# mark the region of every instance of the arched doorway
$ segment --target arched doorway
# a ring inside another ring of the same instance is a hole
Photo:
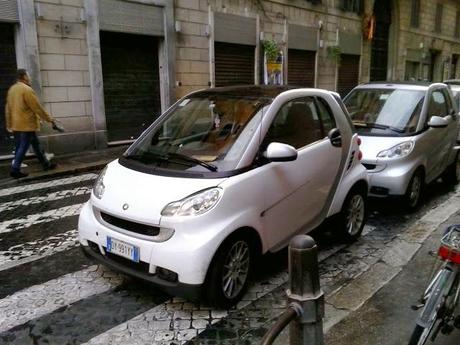
[[[392,1],[384,0],[386,1],[376,0],[374,6],[374,15],[376,21],[374,39],[373,37],[371,52],[371,57],[370,80],[373,81],[382,81],[387,79],[387,75],[389,54],[389,50],[390,30],[392,14]]]

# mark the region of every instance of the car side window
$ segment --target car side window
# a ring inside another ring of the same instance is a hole
[[[431,118],[433,116],[440,116],[442,117],[447,116],[448,112],[448,105],[445,97],[441,90],[436,90],[431,93],[428,109],[427,123]]]
[[[322,135],[325,136],[329,133],[330,130],[336,127],[336,123],[331,110],[327,103],[323,99],[319,98],[317,98],[316,103],[321,123],[321,128],[323,132]]]
[[[272,123],[262,144],[262,150],[265,150],[268,145],[272,142],[278,142],[290,145],[297,149],[301,148],[314,142],[322,138],[322,133],[320,119],[314,98],[310,97],[296,99],[288,102],[282,106]]]

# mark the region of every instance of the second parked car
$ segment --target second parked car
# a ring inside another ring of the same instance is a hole
[[[369,83],[358,86],[347,95],[344,102],[362,140],[363,162],[369,173],[370,194],[374,196],[402,196],[409,208],[415,208],[419,203],[424,185],[440,177],[449,182],[456,183],[459,177],[458,164],[459,155],[455,145],[458,131],[458,109],[449,88],[443,83],[426,84],[425,83]]]

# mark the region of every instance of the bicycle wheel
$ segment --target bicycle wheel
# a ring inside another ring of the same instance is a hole
[[[421,345],[425,344],[431,333],[436,323],[441,316],[437,314],[442,308],[445,303],[445,298],[448,294],[450,289],[450,284],[449,283],[452,272],[443,268],[440,274],[436,276],[437,278],[436,282],[432,286],[431,290],[416,326],[409,341],[409,345]]]

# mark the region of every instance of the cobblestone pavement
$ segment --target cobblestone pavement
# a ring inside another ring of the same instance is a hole
[[[232,310],[215,310],[204,305],[196,305],[180,298],[174,298],[140,282],[89,262],[79,251],[76,232],[78,213],[82,205],[88,198],[96,174],[81,175],[4,189],[0,193],[0,344],[34,345],[47,344],[217,344],[256,344],[271,323],[285,308],[285,293],[287,277],[287,250],[266,256],[242,301]],[[429,221],[437,222],[439,217],[448,216],[459,199],[458,192],[438,184],[429,188],[426,204],[415,214],[407,214],[394,210],[394,203],[374,202],[368,224],[361,239],[354,244],[346,245],[334,241],[334,234],[320,228],[314,235],[319,245],[321,282],[326,294],[326,329],[357,307],[358,299],[347,298],[351,285],[364,276],[378,276],[381,281],[388,281],[419,247],[424,235],[430,228]],[[373,290],[359,292],[364,296],[371,296]]]

